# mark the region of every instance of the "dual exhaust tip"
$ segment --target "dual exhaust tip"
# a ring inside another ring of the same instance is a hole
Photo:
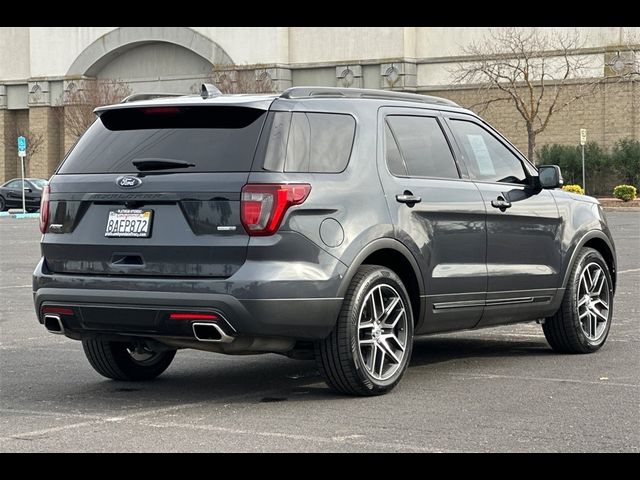
[[[210,322],[196,322],[192,324],[192,329],[194,336],[198,341],[216,343],[229,343],[233,342],[234,338],[225,333],[223,329],[216,323]],[[60,315],[48,313],[44,315],[44,326],[50,333],[57,334],[64,334],[64,327]]]

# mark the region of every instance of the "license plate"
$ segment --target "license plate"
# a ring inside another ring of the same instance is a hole
[[[110,210],[108,218],[105,233],[105,237],[149,237],[151,228],[153,210],[119,209],[117,210]]]

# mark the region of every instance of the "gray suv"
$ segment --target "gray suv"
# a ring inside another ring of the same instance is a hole
[[[398,383],[409,364],[414,336],[538,320],[553,350],[571,353],[595,352],[604,344],[611,324],[616,266],[615,248],[600,205],[595,199],[562,191],[560,170],[554,166],[535,167],[509,142],[475,114],[441,98],[383,91],[296,86],[279,95],[223,95],[204,84],[201,95],[159,98],[139,96],[96,110],[98,119],[74,146],[45,188],[41,208],[42,258],[33,275],[36,315],[48,331],[82,341],[88,361],[101,375],[118,380],[144,380],[156,377],[168,367],[178,349],[189,348],[229,354],[274,353],[315,361],[328,386],[347,395],[374,395],[389,391]]]

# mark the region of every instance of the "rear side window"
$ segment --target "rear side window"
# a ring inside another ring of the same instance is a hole
[[[348,114],[317,113],[295,112],[273,112],[271,131],[265,155],[264,169],[271,171],[323,173],[337,173],[343,171],[347,166],[353,145],[355,130],[355,119]]]
[[[395,175],[405,175],[421,177],[460,178],[452,153],[442,130],[436,118],[432,117],[391,115],[387,117],[386,153],[389,170]]]
[[[133,173],[138,171],[131,162],[144,159],[188,161],[196,166],[179,170],[186,172],[246,172],[250,170],[260,133],[266,114],[264,110],[241,107],[168,107],[126,108],[104,112],[79,140],[62,165],[58,173],[63,174],[107,173]]]

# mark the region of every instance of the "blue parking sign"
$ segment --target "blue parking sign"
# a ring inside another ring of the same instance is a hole
[[[22,136],[19,136],[18,139],[18,151],[21,152],[26,152],[27,146],[27,142],[26,137]]]

